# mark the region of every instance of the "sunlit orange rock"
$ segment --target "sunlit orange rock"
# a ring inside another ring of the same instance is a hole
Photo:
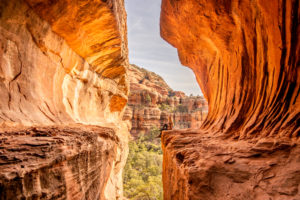
[[[73,151],[76,166],[76,156],[86,153],[93,154],[90,159],[99,159],[95,154],[106,156],[106,151],[115,155],[106,160],[102,158],[98,161],[88,161],[81,163],[90,167],[79,167],[80,171],[72,171],[71,167],[59,172],[62,176],[73,177],[62,183],[61,187],[71,187],[71,189],[64,190],[66,199],[122,199],[122,169],[125,164],[128,151],[127,144],[128,130],[131,124],[122,120],[129,90],[126,72],[128,61],[126,15],[123,0],[92,1],[44,0],[1,0],[0,5],[0,129],[1,134],[5,127],[23,127],[27,128],[55,126],[62,126],[68,128],[69,124],[80,124],[64,137],[64,131],[58,130],[58,137],[62,137],[67,140],[72,140],[73,134],[85,134],[86,138],[97,137],[98,131],[94,132],[84,126],[95,125],[103,127],[103,132],[113,130],[112,133],[118,140],[109,141],[105,135],[101,136],[94,146],[92,143],[86,152],[84,148]],[[43,198],[43,186],[34,183],[34,191],[27,190],[25,174],[18,176],[21,180],[16,184],[23,184],[24,194],[16,197],[17,199],[34,198],[35,192],[38,192],[38,197]],[[69,148],[66,143],[58,143],[45,153],[45,160],[41,159],[48,168],[55,167],[52,161],[56,159],[50,156],[55,155],[55,148]],[[1,166],[1,171],[12,166],[5,161],[8,151],[0,160],[7,163]],[[79,179],[76,188],[68,183],[77,177]],[[19,140],[17,135],[24,132],[16,131],[10,140]],[[24,169],[31,169],[30,160],[24,163]],[[88,140],[83,139],[82,146],[89,145]],[[61,152],[62,157],[68,155],[68,150]],[[4,183],[7,179],[2,177],[0,181],[2,187]],[[89,173],[102,174],[94,177],[96,182]],[[89,196],[84,196],[85,191],[96,190],[92,193],[87,192]],[[11,199],[8,195],[2,197],[0,199]],[[27,151],[20,150],[19,154],[25,154]],[[49,180],[46,184],[55,184]],[[18,169],[13,172],[20,173]],[[7,194],[5,185],[5,191],[0,190]],[[13,195],[14,191],[8,190]],[[83,190],[83,184],[87,187]],[[32,139],[29,134],[28,140]],[[74,162],[69,160],[63,162]],[[58,165],[62,164],[59,160]]]
[[[296,156],[299,151],[300,122],[300,98],[299,94],[300,82],[300,69],[299,60],[300,50],[299,1],[295,0],[269,1],[262,0],[252,1],[248,0],[242,1],[219,1],[197,0],[183,1],[162,0],[162,6],[160,24],[162,37],[177,49],[181,63],[191,68],[194,72],[198,82],[209,104],[209,113],[201,128],[195,131],[167,132],[163,133],[164,163],[164,199],[181,199],[299,199],[299,176],[295,176],[300,169],[299,157]],[[248,157],[248,152],[259,152]],[[256,145],[261,145],[261,149],[257,149]],[[226,155],[229,159],[226,163]]]
[[[47,124],[71,122],[90,123],[102,123],[110,119],[116,121],[123,109],[127,101],[128,87],[125,68],[128,63],[127,52],[126,16],[122,1],[114,1],[100,2],[88,1],[80,3],[72,1],[27,1],[29,5],[20,0],[1,1],[1,68],[0,72],[1,82],[0,88],[3,99],[0,104],[1,108],[0,120],[28,124],[36,123],[41,124]],[[121,104],[116,106],[116,97]]]

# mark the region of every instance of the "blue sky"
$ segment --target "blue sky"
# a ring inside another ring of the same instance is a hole
[[[187,94],[202,95],[202,94],[192,70],[180,64],[177,53],[177,50],[166,42],[160,37],[159,26],[159,21],[161,0],[125,0],[128,22],[128,32],[129,54],[129,59],[130,63],[134,64],[156,73],[163,77],[164,79],[172,89],[185,92]]]

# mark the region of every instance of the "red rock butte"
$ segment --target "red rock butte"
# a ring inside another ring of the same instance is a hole
[[[123,118],[129,93],[127,34],[126,15],[123,0],[88,0],[82,1],[60,0],[0,0],[0,194],[0,200],[21,199],[123,199],[122,184],[122,171],[127,158],[130,121]],[[209,112],[200,129],[195,129],[163,131],[162,142],[164,154],[163,172],[164,200],[266,200],[291,200],[300,199],[300,64],[300,15],[299,0],[162,0],[160,28],[162,37],[177,49],[181,63],[193,70],[209,106]]]

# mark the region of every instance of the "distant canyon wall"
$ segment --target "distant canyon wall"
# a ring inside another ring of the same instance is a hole
[[[79,184],[86,184],[85,190],[76,186],[72,192],[66,188],[72,187],[72,178],[66,179],[62,186],[67,199],[111,199],[122,198],[122,169],[126,161],[128,151],[127,142],[129,123],[122,120],[124,110],[128,97],[129,87],[126,72],[128,60],[126,16],[123,0],[93,1],[72,1],[64,0],[60,1],[44,0],[2,0],[0,4],[0,119],[1,128],[0,132],[2,144],[21,146],[23,145],[13,142],[23,138],[25,146],[32,146],[37,148],[20,148],[19,158],[12,158],[10,151],[0,152],[4,155],[0,158],[1,168],[1,178],[0,183],[1,199],[9,199],[11,196],[3,196],[8,191],[13,194],[14,190],[9,191],[6,184],[14,179],[26,180],[26,176],[35,177],[36,170],[28,161],[42,163],[39,170],[45,167],[51,169],[70,161],[65,170],[73,170],[71,162],[81,165],[80,169],[84,171],[92,169],[97,175],[95,183],[93,175],[88,172],[73,171],[68,175],[66,171],[58,172],[64,176],[80,177]],[[21,181],[15,184],[24,184],[23,191],[16,192],[16,199],[31,198],[35,197],[49,199],[53,198],[49,194],[53,188],[47,187],[55,182],[48,181],[46,186],[39,185],[38,178],[34,178],[34,190],[26,190],[29,186],[26,181]],[[57,134],[62,139],[55,139],[42,144],[51,147],[41,156],[33,152],[41,145],[36,141],[45,139],[43,134],[32,134],[37,131],[34,127],[45,129],[53,138]],[[78,138],[78,149],[72,150],[72,158],[67,157],[68,151],[63,150],[63,154],[53,154],[53,150],[68,148],[68,140],[77,134],[84,136]],[[18,176],[8,176],[7,168],[14,168]],[[112,155],[106,160],[93,161],[99,156]],[[104,193],[84,193],[93,188]],[[83,153],[89,154],[86,159],[76,160]],[[89,125],[101,126],[106,128],[90,129]],[[53,136],[51,128],[47,129],[48,126],[55,126]],[[93,138],[94,142],[89,145],[89,137]],[[115,139],[109,139],[108,135],[114,135]],[[106,167],[104,162],[108,162],[111,167]],[[82,125],[71,128],[75,123]],[[64,136],[65,131],[73,134]],[[27,137],[21,135],[28,132]],[[36,158],[45,160],[37,161]],[[57,162],[54,166],[52,161]]]
[[[192,0],[188,1],[178,0],[162,0],[162,6],[160,24],[162,37],[177,49],[181,63],[191,68],[194,72],[204,95],[209,105],[209,113],[201,128],[194,130],[183,131],[177,130],[163,132],[162,139],[164,155],[163,172],[164,200],[210,200],[226,200],[239,199],[256,200],[260,199],[291,200],[300,198],[299,172],[300,168],[299,156],[300,120],[300,64],[299,60],[300,50],[300,28],[299,24],[300,14],[299,0],[254,0],[236,1],[232,0],[224,1]]]
[[[207,102],[202,96],[186,96],[183,92],[177,91],[173,91],[161,77],[153,72],[147,70],[131,64],[128,69],[128,74],[130,85],[130,93],[128,99],[128,105],[124,114],[124,119],[132,121],[131,134],[136,137],[142,134],[146,134],[154,128],[161,129],[164,124],[168,124],[169,118],[170,116],[174,125],[173,129],[178,129],[199,128],[206,117],[208,111]]]

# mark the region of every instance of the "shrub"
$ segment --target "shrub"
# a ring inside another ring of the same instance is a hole
[[[158,106],[161,111],[170,111],[171,110],[171,106],[168,105],[164,103],[160,104],[158,105],[160,106]]]

